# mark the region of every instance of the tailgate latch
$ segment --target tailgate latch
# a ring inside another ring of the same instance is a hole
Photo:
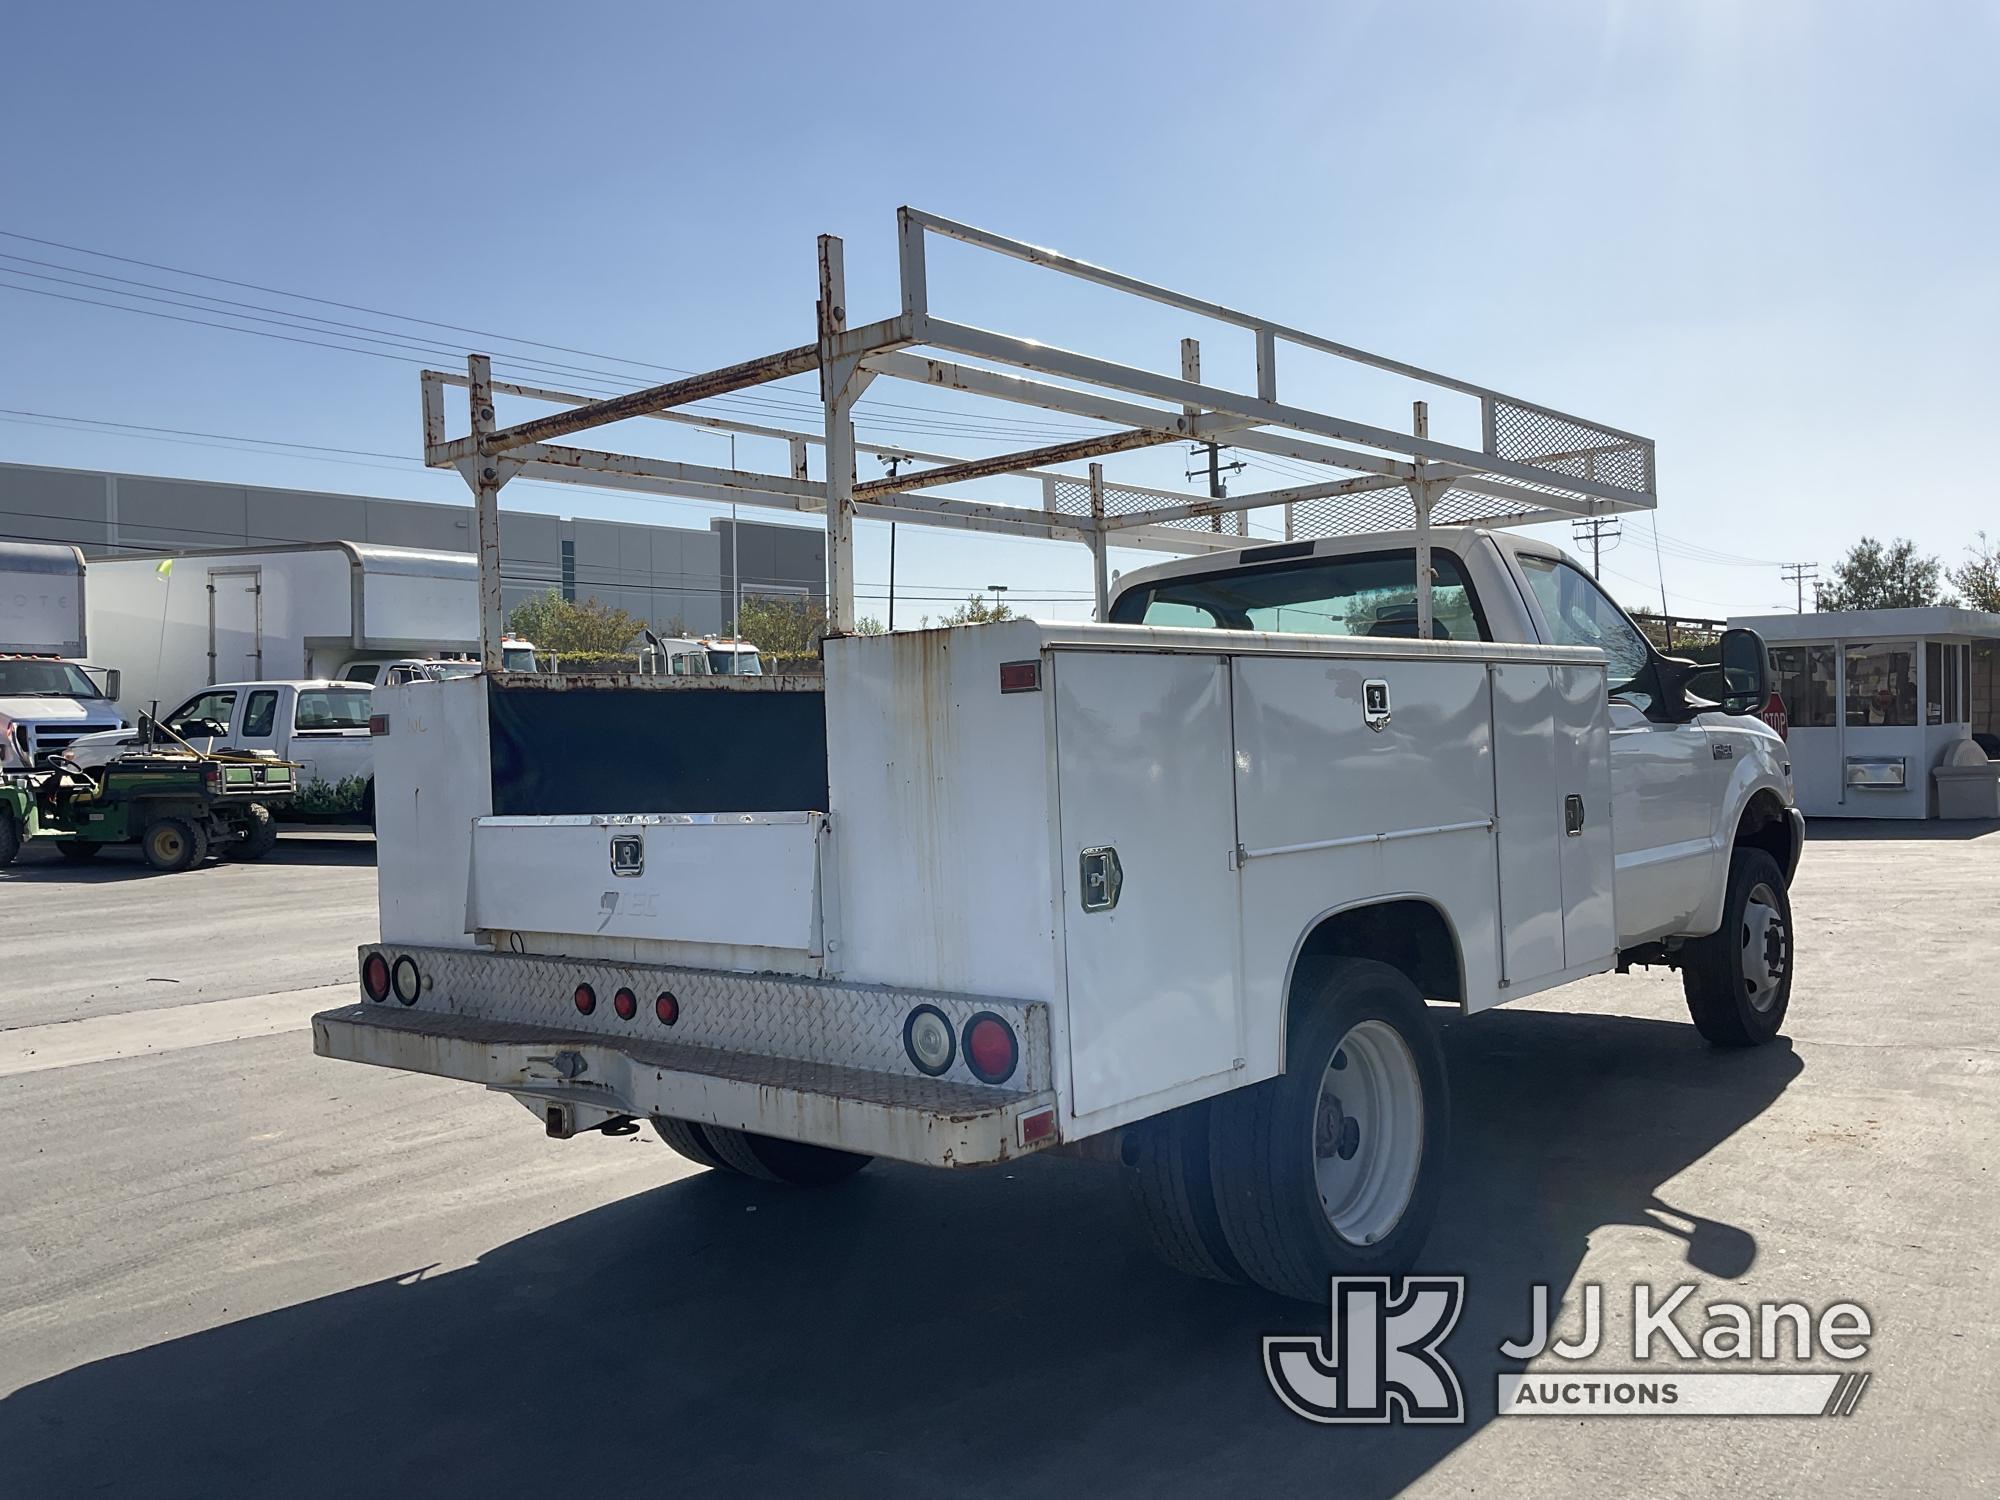
[[[610,867],[615,877],[632,877],[642,875],[644,870],[644,840],[641,834],[618,834],[610,838]]]

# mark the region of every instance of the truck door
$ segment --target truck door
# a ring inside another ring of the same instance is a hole
[[[1588,575],[1566,560],[1521,553],[1516,556],[1542,615],[1547,639],[1554,644],[1597,647],[1606,653],[1617,914],[1621,941],[1626,945],[1683,930],[1715,879],[1717,848],[1715,837],[1720,781],[1706,733],[1698,722],[1670,722],[1648,717],[1653,704],[1643,678],[1652,652],[1642,633]]]
[[[1234,845],[1228,665],[1221,655],[1061,652],[1053,653],[1060,816],[1061,898],[1069,1004],[1068,1031],[1075,1110],[1081,1117],[1231,1070],[1240,1055],[1235,921],[1237,878],[1227,854]]]
[[[253,680],[263,676],[261,633],[262,619],[260,569],[214,569],[208,573],[209,619],[208,682]]]
[[[372,776],[372,748],[368,728],[371,709],[371,690],[367,685],[343,683],[321,688],[298,689],[294,697],[291,733],[285,750],[288,758],[302,765],[301,787],[310,793],[316,781],[327,784],[323,796],[331,800],[327,810],[359,812],[365,784]]]

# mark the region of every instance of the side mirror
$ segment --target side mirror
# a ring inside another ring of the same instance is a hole
[[[120,669],[113,668],[105,671],[102,691],[106,698],[115,701],[121,696],[122,682],[122,673]]]
[[[1739,628],[1724,631],[1718,645],[1718,662],[1688,679],[1687,692],[1713,701],[1722,711],[1734,715],[1754,715],[1762,713],[1771,693],[1771,677],[1767,647],[1756,631]]]

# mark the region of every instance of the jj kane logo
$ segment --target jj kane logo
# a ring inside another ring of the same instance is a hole
[[[1273,1336],[1264,1339],[1264,1368],[1276,1394],[1296,1414],[1319,1423],[1386,1423],[1398,1417],[1405,1423],[1434,1424],[1462,1423],[1465,1418],[1463,1394],[1454,1370],[1438,1348],[1458,1321],[1464,1302],[1464,1277],[1403,1277],[1399,1295],[1392,1297],[1388,1277],[1337,1278],[1332,1281],[1332,1324],[1329,1338]]]

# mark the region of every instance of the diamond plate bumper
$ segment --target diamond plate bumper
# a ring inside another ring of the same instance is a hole
[[[1008,1159],[1054,1143],[1056,1132],[1028,1148],[1021,1141],[1020,1118],[1053,1106],[1046,1006],[880,988],[662,967],[370,944],[360,954],[412,959],[423,979],[413,1004],[365,1001],[314,1017],[314,1050],[322,1056],[477,1082],[523,1099],[591,1105],[615,1114],[675,1117],[920,1164],[960,1167]],[[1021,1068],[1005,1086],[975,1082],[959,1058],[945,1077],[929,1078],[910,1065],[900,1041],[903,1018],[918,1004],[935,1004],[958,1027],[979,1011],[993,1011],[1012,1024],[1021,1043]],[[680,1021],[669,1030],[654,1019],[653,998],[670,989],[680,1002]],[[571,998],[579,982],[593,985],[598,1005],[588,1018],[576,1012]],[[637,1017],[620,1020],[611,1002],[621,986],[640,997]]]

